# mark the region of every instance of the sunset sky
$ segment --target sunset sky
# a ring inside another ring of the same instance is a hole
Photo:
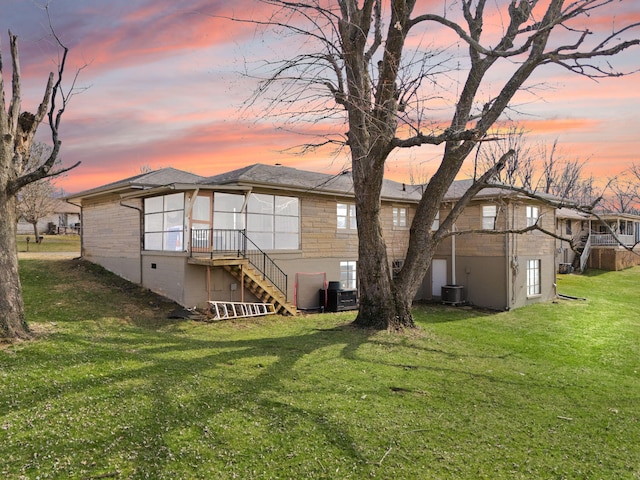
[[[349,162],[344,152],[337,156],[331,151],[297,157],[284,151],[310,140],[271,120],[254,121],[255,112],[242,114],[242,105],[257,84],[241,75],[245,61],[266,58],[289,47],[284,40],[257,32],[254,26],[231,22],[215,16],[239,16],[265,19],[265,7],[253,0],[50,0],[51,22],[60,38],[70,49],[67,81],[84,64],[76,84],[84,90],[72,98],[63,120],[61,155],[65,166],[79,161],[83,164],[55,183],[70,193],[94,187],[140,173],[141,166],[156,168],[170,166],[207,176],[255,163],[280,164],[329,173],[339,172]],[[544,67],[530,82],[538,87],[534,94],[520,96],[514,119],[530,131],[530,141],[551,143],[556,137],[566,157],[588,159],[585,171],[603,179],[618,173],[640,158],[640,74],[596,81],[576,75],[558,67]],[[34,111],[43,93],[47,75],[58,65],[42,0],[2,0],[0,7],[0,41],[5,68],[10,65],[7,29],[18,35],[23,83],[23,110]],[[442,149],[429,147],[395,153],[388,163],[388,178],[409,183],[411,174],[425,177],[435,171]],[[615,26],[640,20],[640,9],[636,0],[624,0],[607,7],[606,18],[592,19],[608,32]],[[618,70],[628,71],[640,68],[639,47],[611,61]],[[441,13],[443,1],[421,0],[416,8],[420,12]],[[464,47],[440,37],[454,52]],[[5,71],[6,88],[11,80]],[[49,134],[45,124],[40,133]]]

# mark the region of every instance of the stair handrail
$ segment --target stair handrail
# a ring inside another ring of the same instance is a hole
[[[190,256],[201,254],[208,254],[212,260],[215,253],[225,253],[235,255],[239,258],[246,258],[253,267],[267,280],[287,298],[288,280],[287,275],[275,262],[271,257],[261,249],[247,236],[246,229],[239,230],[231,229],[191,229]]]
[[[260,272],[264,278],[273,284],[284,296],[287,300],[288,279],[287,275],[275,262],[272,258],[255,244],[247,235],[244,229],[239,231],[243,238],[243,257],[248,259],[250,264]]]
[[[584,246],[583,250],[580,257],[580,272],[584,272],[587,263],[591,248],[591,234],[589,234],[585,243]]]

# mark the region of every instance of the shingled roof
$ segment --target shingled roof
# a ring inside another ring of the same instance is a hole
[[[124,191],[135,188],[151,188],[169,185],[177,183],[190,184],[195,184],[202,183],[205,178],[201,176],[170,167],[157,170],[137,175],[68,196],[67,198],[71,199],[85,197],[112,191]]]
[[[254,164],[249,166],[207,178],[204,183],[211,185],[225,185],[234,184],[257,185],[301,192],[308,192],[327,193],[341,195],[353,195],[353,181],[350,170],[346,170],[333,175],[323,173],[307,171],[285,166],[274,166],[262,164]],[[383,185],[381,194],[383,198],[400,200],[417,201],[420,197],[420,187],[411,186],[385,179]]]

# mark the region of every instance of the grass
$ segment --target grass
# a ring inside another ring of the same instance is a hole
[[[260,478],[597,479],[640,479],[640,320],[638,316],[640,269],[559,278],[559,292],[588,299],[559,301],[498,314],[436,305],[417,306],[415,316],[421,329],[403,334],[359,331],[348,326],[354,313],[326,314],[293,318],[278,317],[211,323],[166,319],[174,306],[93,266],[79,261],[30,259],[20,261],[29,319],[40,339],[0,349],[0,477],[5,478],[203,478]]]
[[[18,252],[80,252],[80,236],[75,234],[63,235],[42,235],[43,239],[42,243],[34,243],[35,236],[33,234],[29,235],[21,235],[17,235]],[[27,242],[26,238],[30,238],[30,242]]]

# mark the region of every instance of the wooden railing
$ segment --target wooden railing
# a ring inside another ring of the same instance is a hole
[[[273,284],[287,299],[288,277],[277,264],[246,235],[246,230],[195,229],[191,229],[190,256],[209,256],[212,260],[214,256],[231,255],[248,259],[249,263],[267,280]]]
[[[621,245],[628,246],[633,246],[635,243],[635,239],[633,235],[626,235],[618,234],[614,236],[613,234],[591,234],[591,240],[592,238],[591,246],[617,246]]]

